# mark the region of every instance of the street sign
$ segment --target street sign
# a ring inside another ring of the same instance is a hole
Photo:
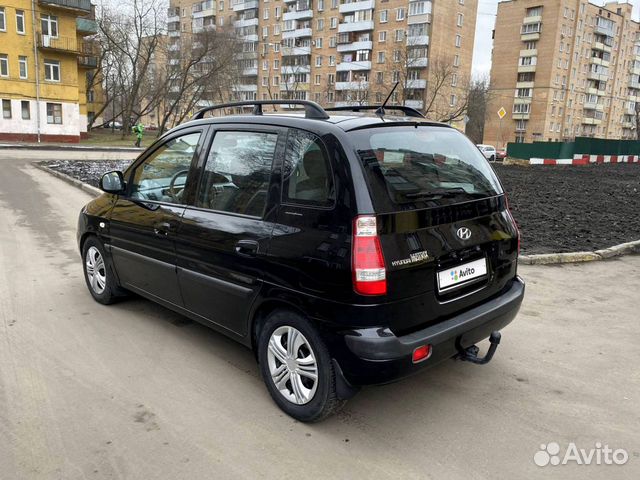
[[[499,111],[497,112],[500,119],[503,119],[504,117],[507,113],[504,107],[501,107]]]

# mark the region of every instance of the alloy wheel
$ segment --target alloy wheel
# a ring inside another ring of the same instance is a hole
[[[97,295],[101,295],[104,291],[106,287],[106,266],[103,257],[100,252],[95,246],[91,246],[87,251],[85,260],[86,272],[91,288]]]

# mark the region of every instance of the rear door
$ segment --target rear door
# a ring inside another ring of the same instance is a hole
[[[193,205],[185,209],[176,247],[178,258],[178,279],[186,308],[204,319],[234,333],[245,335],[248,312],[262,284],[262,276],[267,260],[267,251],[277,209],[279,188],[272,180],[274,159],[280,154],[284,144],[284,130],[276,127],[233,125],[233,127],[216,126],[211,144],[202,166],[198,189]]]
[[[387,269],[388,300],[397,300],[431,292],[425,299],[425,318],[443,318],[499,292],[515,274],[515,260],[517,253],[517,231],[507,211],[502,188],[491,168],[475,146],[463,135],[451,128],[427,126],[403,127],[398,126],[353,132],[357,138],[361,160],[378,220],[379,232]],[[398,330],[414,328],[415,319],[397,319]]]

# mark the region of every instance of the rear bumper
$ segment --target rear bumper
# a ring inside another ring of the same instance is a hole
[[[524,296],[525,286],[521,278],[517,276],[510,285],[499,295],[467,311],[440,323],[398,338],[389,328],[369,328],[347,331],[344,336],[347,352],[338,359],[345,377],[351,384],[358,385],[387,383],[412,374],[454,356],[461,350],[489,337],[491,332],[500,330],[511,322],[518,312]],[[412,352],[421,345],[431,345],[431,355],[428,359],[417,364],[412,363]]]

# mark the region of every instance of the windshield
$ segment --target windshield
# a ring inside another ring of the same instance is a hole
[[[429,126],[403,127],[370,128],[352,132],[371,187],[371,193],[377,210],[383,212],[431,207],[489,197],[503,193],[500,184],[484,157],[470,140],[455,129]]]

